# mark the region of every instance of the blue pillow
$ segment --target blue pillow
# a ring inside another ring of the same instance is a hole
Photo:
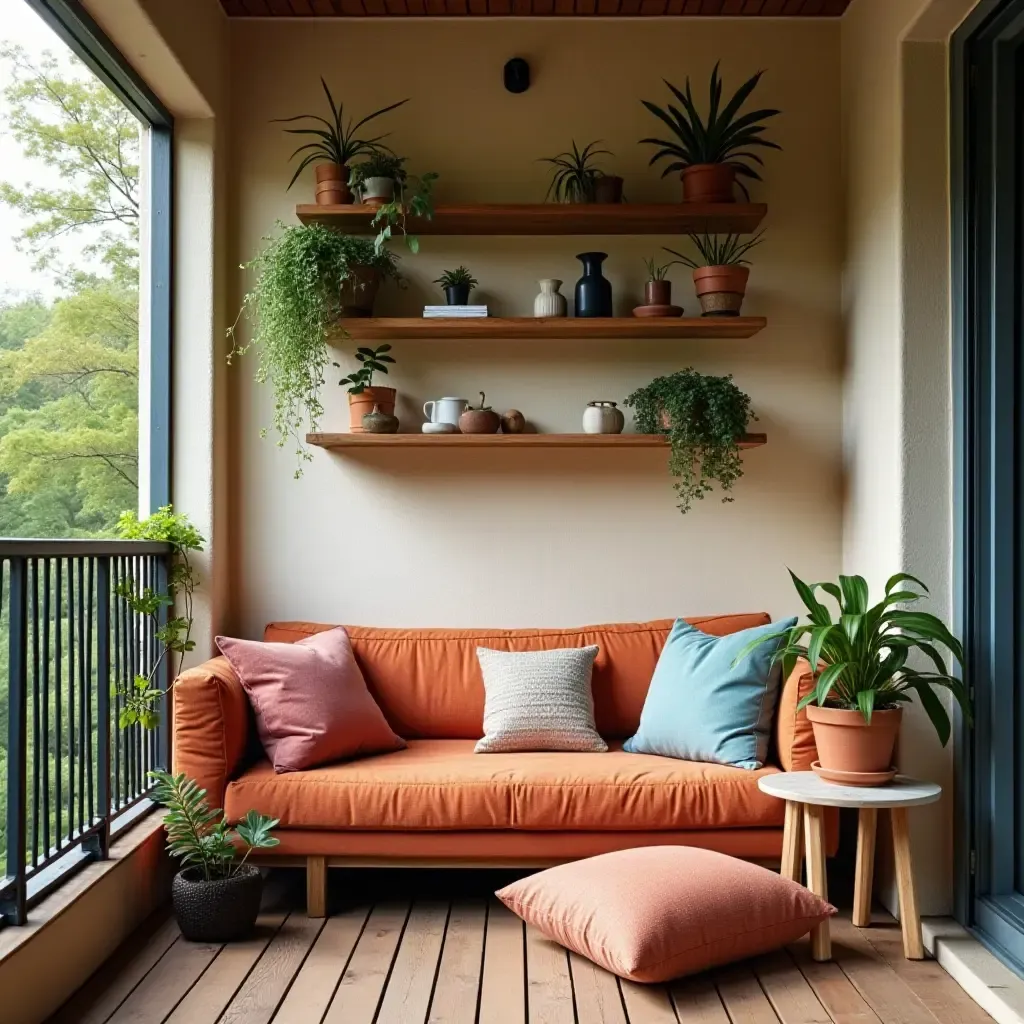
[[[623,744],[626,751],[737,766],[754,771],[766,762],[770,730],[775,711],[782,666],[771,662],[783,640],[762,643],[734,665],[737,655],[758,636],[766,637],[797,625],[794,618],[718,637],[708,635],[679,619],[670,632],[651,681],[637,733]]]

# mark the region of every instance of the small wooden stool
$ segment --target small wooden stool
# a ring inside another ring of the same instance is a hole
[[[891,817],[899,905],[905,957],[917,960],[924,958],[920,918],[914,887],[906,808],[933,803],[941,797],[941,786],[899,775],[888,785],[877,787],[859,787],[838,785],[819,778],[813,771],[783,773],[759,778],[758,785],[763,792],[786,801],[781,875],[801,883],[801,866],[805,850],[807,863],[807,887],[819,897],[827,900],[823,807],[855,807],[859,809],[857,857],[852,921],[856,927],[867,927],[870,922],[877,817],[879,809],[888,809]],[[812,957],[818,962],[832,958],[829,925],[827,920],[811,932]]]

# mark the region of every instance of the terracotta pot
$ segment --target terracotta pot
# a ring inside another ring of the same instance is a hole
[[[701,303],[702,311],[705,316],[734,316],[739,314],[744,296],[749,276],[749,268],[744,265],[702,267],[694,270],[693,277],[696,293]]]
[[[645,283],[644,298],[644,305],[651,306],[661,305],[666,306],[671,305],[671,282],[668,280],[650,280]]]
[[[594,203],[605,204],[617,204],[622,202],[623,190],[623,177],[608,175],[601,175],[594,180],[592,194]]]
[[[876,773],[886,771],[892,767],[895,742],[900,728],[902,709],[874,711],[869,725],[859,711],[817,706],[811,703],[805,710],[813,730],[821,768],[852,773]]]
[[[386,416],[393,416],[396,402],[396,389],[388,387],[368,387],[360,394],[349,394],[350,422],[350,433],[364,433],[363,417],[372,413],[376,407],[377,412]]]
[[[315,195],[317,205],[351,205],[355,198],[348,184],[349,170],[346,166],[328,162],[315,165],[316,190]]]
[[[342,317],[361,318],[372,316],[374,303],[382,281],[382,275],[376,268],[362,266],[353,268],[350,277],[343,283],[340,292]]]
[[[490,434],[497,433],[501,424],[501,416],[491,409],[478,409],[476,410],[468,410],[462,413],[459,420],[460,431],[465,434]]]
[[[684,169],[681,173],[684,202],[721,203],[734,202],[733,188],[736,174],[735,168],[727,164],[695,164]]]

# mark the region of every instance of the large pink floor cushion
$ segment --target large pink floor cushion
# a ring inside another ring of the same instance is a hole
[[[253,707],[260,739],[277,773],[297,771],[339,760],[400,749],[406,745],[392,730],[369,691],[353,654],[346,630],[341,626],[293,643],[270,643],[218,637],[216,643],[239,677]]]
[[[496,895],[508,907],[543,934],[623,978],[654,984],[775,949],[798,939],[836,910],[800,885],[759,866],[715,852],[692,847],[657,846],[610,853],[548,869],[499,890]]]

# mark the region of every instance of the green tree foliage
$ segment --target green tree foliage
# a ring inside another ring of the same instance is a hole
[[[126,285],[137,279],[139,212],[139,123],[104,85],[85,71],[68,74],[50,52],[34,60],[20,45],[0,44],[0,59],[11,71],[12,80],[5,90],[5,128],[21,146],[26,157],[58,172],[63,185],[57,188],[7,181],[0,183],[0,200],[22,213],[29,222],[20,239],[25,249],[35,255],[40,268],[56,266],[57,250],[54,243],[62,237],[91,228],[86,253],[100,258],[115,279]]]

